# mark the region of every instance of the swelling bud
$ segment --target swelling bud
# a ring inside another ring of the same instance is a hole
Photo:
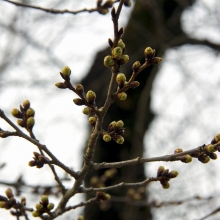
[[[66,67],[63,67],[62,72],[63,75],[65,76],[69,76],[71,74],[71,70],[68,66],[64,66]]]

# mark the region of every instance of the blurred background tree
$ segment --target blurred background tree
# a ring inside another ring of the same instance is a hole
[[[126,143],[122,146],[116,146],[111,142],[106,144],[101,139],[97,147],[96,162],[106,161],[117,161],[130,159],[140,156],[149,157],[172,153],[177,147],[181,147],[185,150],[207,143],[214,134],[219,133],[218,104],[218,75],[219,27],[219,2],[200,0],[196,1],[152,0],[147,1],[135,0],[131,16],[125,8],[124,20],[129,17],[128,23],[122,38],[126,45],[126,52],[130,57],[129,64],[122,68],[122,72],[129,76],[133,62],[137,60],[143,61],[143,52],[147,45],[156,49],[157,55],[164,58],[163,65],[159,67],[148,68],[137,78],[142,84],[137,90],[129,91],[127,100],[111,107],[105,122],[106,127],[112,121],[121,119],[125,122],[126,130],[125,137]],[[98,14],[80,14],[76,16],[47,14],[42,12],[9,6],[4,2],[0,2],[1,10],[0,28],[2,29],[0,75],[1,73],[0,87],[1,91],[0,102],[2,108],[10,110],[18,100],[24,100],[28,94],[31,100],[36,100],[34,104],[44,106],[37,112],[43,120],[38,122],[42,127],[56,122],[53,129],[36,131],[40,140],[52,146],[56,140],[58,146],[63,144],[61,140],[64,134],[60,133],[58,122],[66,121],[65,130],[71,130],[69,138],[73,133],[78,136],[71,127],[73,123],[76,129],[85,131],[81,136],[81,140],[73,145],[83,145],[86,135],[86,128],[75,118],[82,117],[79,110],[76,114],[76,107],[68,104],[71,96],[51,89],[49,85],[53,85],[58,79],[57,74],[64,65],[74,66],[74,82],[79,81],[84,76],[82,82],[86,89],[93,89],[99,96],[98,105],[102,105],[105,99],[107,85],[111,72],[102,65],[104,57],[109,54],[110,50],[106,49],[98,53],[90,71],[85,75],[94,57],[95,49],[89,49],[97,42],[97,37],[104,38],[97,43],[98,48],[106,45],[107,38],[112,36],[112,24],[109,16],[100,18]],[[137,216],[141,219],[189,219],[201,217],[209,212],[211,208],[219,206],[217,198],[210,200],[190,200],[191,203],[184,202],[182,206],[176,211],[170,206],[163,206],[159,209],[155,209],[153,204],[158,202],[179,199],[195,198],[198,193],[202,196],[219,196],[218,178],[216,162],[205,166],[196,161],[188,165],[177,163],[165,164],[178,170],[181,174],[168,191],[164,191],[159,184],[151,184],[147,194],[142,199],[143,203],[121,203],[118,196],[124,197],[128,193],[124,190],[110,192],[113,196],[111,204],[101,211],[99,205],[86,207],[85,212],[86,219],[132,219]],[[141,181],[147,176],[154,176],[160,163],[120,168],[114,179],[106,183],[131,182]],[[65,1],[50,2],[42,4],[39,0],[40,5],[52,8],[83,8],[84,4]],[[55,154],[60,155],[63,161],[77,169],[80,167],[79,157],[62,154],[55,148]],[[57,106],[61,99],[64,106],[59,106],[58,110],[50,119],[48,105]],[[11,160],[6,154],[3,146],[0,160],[7,163],[6,168],[12,171],[13,167],[7,167]],[[96,29],[89,34],[87,28],[89,19]],[[87,185],[94,175],[103,175],[103,171],[87,175]],[[83,152],[75,147],[73,154],[77,155]],[[91,5],[91,1],[84,1],[87,8]],[[7,179],[3,168],[1,178]],[[27,158],[31,158],[31,148],[27,153]],[[28,176],[30,172],[25,170],[24,175]],[[73,115],[67,115],[67,108]],[[22,164],[27,161],[23,155]],[[77,48],[77,44],[87,49]],[[4,7],[11,11],[8,18],[8,12]],[[197,183],[202,181],[200,188]],[[79,36],[75,39],[76,31]],[[98,25],[103,18],[103,23]],[[13,163],[19,163],[13,159]],[[210,174],[212,178],[209,182]]]

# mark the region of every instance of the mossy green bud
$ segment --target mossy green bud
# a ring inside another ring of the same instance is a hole
[[[36,210],[41,211],[45,208],[44,207],[41,203],[37,203],[35,206]]]
[[[168,181],[163,181],[161,184],[164,189],[166,189],[170,188],[170,185]]]
[[[118,74],[117,74],[116,78],[116,82],[117,82],[119,87],[122,88],[125,84],[126,78],[125,74],[121,73],[120,73]]]
[[[155,49],[154,51],[151,47],[147,47],[144,51],[144,54],[147,59],[152,59],[155,53]]]
[[[52,210],[54,208],[54,204],[53,203],[49,203],[47,206],[48,211],[49,210]]]
[[[116,122],[116,128],[122,128],[124,126],[124,122],[121,120],[120,120]]]
[[[101,14],[104,15],[108,13],[109,12],[108,8],[99,7],[101,8],[97,11]]]
[[[55,84],[55,86],[61,89],[66,89],[67,88],[66,84],[62,82],[59,82]]]
[[[122,39],[121,38],[118,42],[118,46],[121,47],[122,51],[125,47],[125,45]]]
[[[95,100],[96,99],[96,95],[95,92],[94,92],[91,90],[90,90],[86,93],[86,97],[88,101],[88,102],[92,104]]]
[[[35,122],[35,121],[34,117],[29,117],[27,120],[27,127],[32,128],[34,126]]]
[[[48,205],[49,201],[48,196],[46,195],[42,195],[41,197],[41,201],[43,205]]]
[[[141,63],[138,61],[134,62],[134,63],[132,67],[133,71],[135,72],[141,67]]]
[[[211,158],[209,159],[216,160],[218,158],[216,153],[210,153],[208,156]]]
[[[217,134],[217,136],[216,134],[211,142],[213,144],[218,143],[220,140],[220,134]]]
[[[92,109],[88,107],[86,107],[82,110],[83,114],[88,115],[90,115],[92,111]]]
[[[119,144],[123,144],[124,142],[124,138],[121,136],[119,135],[117,136],[115,141]]]
[[[82,84],[77,84],[75,90],[76,88],[76,91],[80,94],[82,94],[84,92],[84,88]]]
[[[210,144],[205,146],[205,150],[209,153],[212,153],[218,150],[216,149],[215,149],[214,145]]]
[[[33,117],[35,114],[35,110],[32,108],[28,108],[26,112],[26,116],[31,117]]]
[[[24,121],[19,119],[18,121],[17,119],[17,124],[22,127],[25,127],[25,122]]]
[[[115,47],[112,51],[112,57],[115,59],[119,60],[121,58],[123,51],[121,47]]]
[[[110,132],[114,130],[115,130],[116,125],[116,121],[114,121],[110,123],[108,127],[108,131]]]
[[[178,176],[178,172],[175,170],[171,171],[167,176],[169,178],[174,178]]]
[[[79,98],[75,98],[74,100],[73,98],[73,101],[76,105],[81,106],[85,104],[83,100]]]
[[[133,81],[132,83],[131,81],[130,88],[134,88],[133,89],[138,87],[140,84],[138,81]]]
[[[111,67],[115,64],[115,62],[112,56],[106,56],[104,59],[104,64],[105,66],[110,68]]]
[[[24,108],[24,110],[28,109],[30,106],[30,101],[28,100],[23,101],[23,104],[22,104]]]
[[[120,93],[118,93],[117,96],[119,99],[123,101],[126,100],[127,96],[128,95],[124,92]]]
[[[174,154],[181,153],[184,151],[180,148],[176,148],[178,149],[175,149]]]
[[[190,163],[192,161],[192,157],[189,155],[184,155],[183,157],[182,155],[181,161],[184,163]]]
[[[165,170],[164,166],[160,166],[157,171],[157,177],[163,176],[162,175]]]
[[[62,72],[63,75],[65,76],[69,76],[71,74],[71,70],[68,66],[64,66],[66,67],[63,67]]]
[[[152,60],[152,64],[154,65],[158,65],[162,60],[162,58],[160,57],[154,57]]]
[[[129,56],[127,55],[122,55],[120,61],[119,59],[119,64],[122,65],[126,64],[129,60]]]
[[[96,123],[96,119],[97,121],[96,117],[89,117],[89,122],[93,127]]]
[[[198,159],[200,162],[204,163],[208,163],[210,160],[210,158],[205,154],[203,154],[199,156]]]
[[[14,110],[13,108],[11,112],[12,116],[13,116],[17,118],[22,118],[22,114],[18,109],[14,108]]]
[[[11,188],[7,188],[5,192],[6,196],[10,199],[12,197],[14,197],[13,193]]]
[[[36,210],[35,209],[32,213],[32,216],[35,217],[39,217],[40,216],[40,212]]]
[[[111,141],[111,136],[109,134],[105,134],[103,135],[103,139],[106,143],[107,142]]]

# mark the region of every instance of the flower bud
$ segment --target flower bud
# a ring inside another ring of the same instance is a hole
[[[116,128],[122,128],[124,125],[123,121],[121,120],[120,120],[116,122]]]
[[[88,115],[90,115],[92,111],[92,109],[88,107],[86,107],[82,110],[83,114]]]
[[[118,135],[115,137],[114,136],[115,141],[119,144],[123,144],[124,142],[124,138],[122,136]]]
[[[170,185],[168,181],[161,181],[161,184],[164,189],[166,189],[170,188]]]
[[[167,177],[170,178],[174,178],[178,176],[178,172],[175,170],[171,171],[170,173],[168,173]]]
[[[96,97],[95,91],[94,93],[92,90],[90,90],[86,93],[86,97],[89,103],[91,104],[95,101]]]
[[[113,1],[111,0],[107,0],[103,5],[103,7],[111,8],[113,4]]]
[[[10,199],[12,197],[14,197],[13,193],[11,189],[12,188],[7,188],[5,192],[6,196]]]
[[[98,11],[100,14],[104,15],[108,13],[110,11],[106,8],[100,7]]]
[[[123,93],[118,93],[117,96],[119,99],[120,100],[124,101],[125,99],[126,101],[127,95],[125,92],[121,92]]]
[[[29,117],[27,120],[27,126],[28,128],[32,128],[34,126],[35,122],[35,121],[34,117]]]
[[[144,51],[144,54],[147,59],[152,59],[153,58],[155,54],[155,49],[154,51],[151,47],[147,47]]]
[[[215,135],[215,136],[211,142],[211,144],[214,144],[219,142],[220,140],[220,134],[219,134]]]
[[[31,167],[35,166],[39,163],[37,161],[33,160],[32,160],[28,162],[28,165]]]
[[[22,127],[25,127],[25,122],[22,120],[17,120],[17,124]]]
[[[121,47],[122,50],[125,49],[125,45],[122,39],[121,38],[118,42],[118,46]]]
[[[176,148],[178,149],[175,149],[174,154],[181,153],[184,151],[180,148]]]
[[[47,205],[47,209],[52,210],[54,208],[54,204],[53,203],[50,203]]]
[[[104,59],[104,65],[107,67],[112,67],[115,63],[115,62],[112,56],[106,56]]]
[[[30,106],[30,101],[29,100],[25,100],[23,103],[24,110],[28,109]]]
[[[17,118],[22,118],[22,114],[18,109],[14,108],[14,110],[13,108],[11,112],[12,116],[13,116]]]
[[[121,47],[115,47],[112,51],[112,57],[115,59],[119,60],[121,57],[123,52]]]
[[[103,192],[97,192],[96,194],[96,198],[99,200],[104,200],[105,201],[110,199],[112,197],[108,194]]]
[[[119,87],[122,88],[123,88],[125,84],[126,78],[125,74],[121,73],[117,74],[116,78],[116,82],[117,82]]]
[[[84,220],[84,216],[80,215],[77,219],[78,220]]]
[[[189,155],[184,155],[183,157],[182,155],[181,161],[184,163],[190,163],[192,161],[192,157]]]
[[[210,144],[205,146],[205,150],[209,153],[213,153],[213,152],[217,151],[214,146],[215,145]]]
[[[79,98],[75,98],[74,100],[73,98],[73,101],[76,105],[81,106],[85,104],[83,100]]]
[[[111,136],[109,134],[105,134],[103,135],[103,139],[105,142],[109,142],[111,140]]]
[[[210,158],[205,154],[203,154],[199,156],[198,159],[200,162],[204,163],[208,163],[210,160]]]
[[[48,205],[49,201],[48,196],[46,195],[42,195],[41,197],[41,201],[43,205]]]
[[[215,153],[211,153],[208,155],[212,160],[216,160],[217,158],[217,154]]]
[[[36,210],[41,211],[45,208],[44,207],[41,203],[37,203],[35,206]]]
[[[65,76],[69,76],[71,74],[71,70],[68,66],[64,66],[66,67],[63,67],[62,72],[63,75]]]
[[[152,64],[154,65],[158,65],[162,60],[162,58],[158,57],[154,57],[152,60]]]
[[[160,166],[157,171],[157,177],[163,176],[162,175],[165,170],[164,166]]]
[[[116,125],[116,121],[114,121],[110,123],[108,127],[108,131],[110,132],[114,130],[115,130]]]
[[[66,89],[67,88],[66,84],[62,82],[59,82],[55,84],[55,86],[61,89]]]
[[[96,119],[97,121],[96,117],[89,117],[89,122],[93,127],[96,123]]]
[[[119,61],[119,65],[123,65],[129,61],[129,56],[127,55],[122,55],[120,60]]]
[[[138,81],[133,81],[132,83],[131,81],[130,88],[134,88],[133,89],[138,87],[140,84]]]
[[[32,213],[32,216],[35,217],[39,217],[40,216],[40,212],[36,210],[35,209]]]
[[[79,94],[83,94],[84,92],[84,88],[82,84],[77,84],[75,90],[76,88],[76,90]]]
[[[141,67],[141,63],[138,61],[134,62],[134,63],[132,67],[133,71],[135,72]]]
[[[26,112],[26,116],[30,117],[34,117],[35,113],[35,110],[31,108],[28,108]]]

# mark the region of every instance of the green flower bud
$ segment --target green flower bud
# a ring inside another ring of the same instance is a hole
[[[203,154],[199,156],[198,159],[200,162],[204,163],[208,163],[210,160],[210,158],[205,154]]]
[[[24,110],[28,109],[30,106],[30,101],[29,100],[25,100],[23,103]]]
[[[114,121],[110,123],[108,127],[108,131],[110,132],[114,130],[115,130],[116,125],[116,121]]]
[[[115,62],[112,56],[106,56],[104,59],[104,65],[107,67],[112,67],[115,63]]]
[[[47,205],[47,209],[52,210],[54,208],[54,204],[53,203],[50,203]]]
[[[17,120],[17,124],[22,127],[25,127],[25,122],[22,120]]]
[[[118,135],[117,136],[115,139],[115,141],[119,144],[123,144],[124,142],[124,138],[122,136]]]
[[[220,134],[219,134],[215,135],[215,136],[211,142],[213,144],[218,143],[220,140]]]
[[[35,217],[39,217],[40,216],[40,212],[36,210],[35,209],[32,213],[32,216]]]
[[[27,127],[32,128],[34,126],[35,122],[35,121],[34,117],[29,117],[27,120]]]
[[[94,92],[91,90],[90,90],[86,93],[86,97],[88,101],[88,102],[92,104],[95,100],[96,99],[96,95],[95,92]]]
[[[180,148],[176,148],[178,149],[175,149],[174,154],[181,153],[184,151]]]
[[[97,121],[96,117],[89,117],[89,122],[93,127],[96,123],[96,119]]]
[[[83,94],[84,90],[84,88],[82,84],[77,84],[76,86],[76,90],[79,94]]]
[[[183,157],[182,155],[181,161],[184,163],[190,163],[192,161],[192,157],[189,155],[184,155]]]
[[[162,183],[161,184],[164,189],[166,189],[170,188],[170,185],[168,181],[161,181]]]
[[[117,82],[120,88],[124,87],[126,79],[126,78],[125,74],[121,73],[120,73],[118,74],[117,74],[116,78],[116,82]]]
[[[119,59],[119,64],[122,65],[123,65],[129,61],[129,56],[127,55],[122,55],[120,61]]]
[[[121,58],[123,51],[121,47],[115,47],[112,51],[112,57],[118,60]]]
[[[37,203],[35,206],[36,210],[41,211],[45,208],[44,207],[41,203]]]
[[[11,112],[12,116],[13,116],[17,118],[22,118],[22,114],[18,109],[14,108],[14,110],[13,108]]]
[[[131,81],[130,88],[134,88],[133,89],[138,87],[140,84],[138,81],[133,81],[132,83]]]
[[[73,98],[73,101],[76,105],[81,106],[85,104],[83,100],[79,98],[75,98],[74,100]]]
[[[7,188],[5,192],[6,196],[10,199],[12,197],[14,197],[13,193],[11,189],[12,188]]]
[[[158,57],[154,57],[152,60],[152,64],[154,65],[158,65],[162,60],[162,58]]]
[[[55,84],[55,86],[61,89],[66,89],[67,88],[66,84],[62,82],[59,82]]]
[[[153,58],[155,54],[155,49],[154,51],[151,47],[147,47],[144,51],[145,57],[148,59],[152,59]]]
[[[163,176],[162,175],[165,170],[164,166],[160,166],[157,171],[157,177]]]
[[[96,198],[99,200],[104,200],[105,201],[110,199],[112,197],[108,194],[103,192],[97,192],[96,194]]]
[[[138,61],[137,61],[133,64],[132,68],[135,73],[141,66],[141,63]]]
[[[121,120],[120,120],[116,122],[116,127],[118,128],[122,128],[124,126],[124,122]]]
[[[213,153],[213,152],[217,151],[214,146],[215,145],[210,144],[205,146],[205,150],[209,153]]]
[[[88,107],[86,107],[82,110],[83,114],[88,115],[90,115],[92,111],[92,109]]]
[[[175,170],[171,171],[167,176],[169,178],[174,178],[178,176],[178,172]]]
[[[69,76],[71,74],[71,70],[68,66],[64,66],[66,67],[63,67],[62,72],[63,75],[65,76]]]
[[[41,197],[41,201],[43,205],[48,205],[49,201],[48,196],[46,195],[42,195]]]
[[[109,142],[111,140],[111,136],[109,134],[105,134],[103,135],[103,139],[105,142]]]
[[[128,95],[124,92],[120,93],[118,93],[117,96],[119,99],[123,101],[126,100],[127,96]]]
[[[100,7],[98,11],[100,14],[104,15],[108,13],[110,11],[106,8]]]
[[[125,47],[125,45],[122,39],[121,38],[118,42],[118,46],[121,47],[122,51]]]
[[[26,112],[26,116],[30,117],[34,117],[35,113],[35,110],[31,108],[28,108]]]

